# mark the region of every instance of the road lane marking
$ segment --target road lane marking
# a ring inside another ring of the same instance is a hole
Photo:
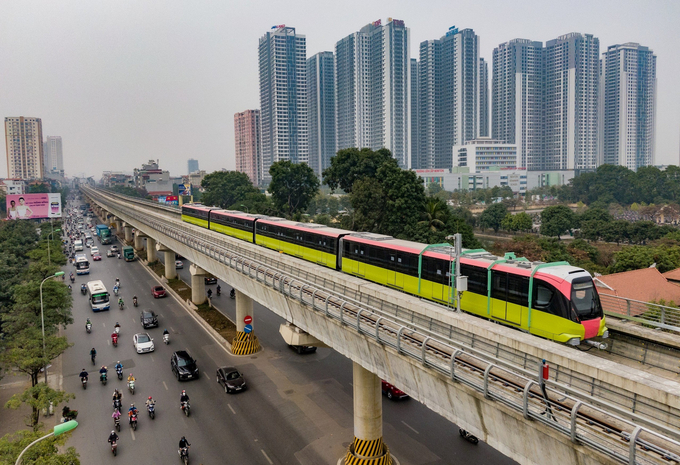
[[[102,326],[105,327],[106,326],[105,323],[102,323]]]
[[[233,414],[236,414],[235,410],[233,408],[229,403],[228,405],[229,409],[231,410]]]
[[[153,355],[150,355],[150,357],[153,363],[154,361],[155,363],[154,357],[153,359]]]
[[[132,318],[133,323],[137,323],[136,322],[135,318]]]
[[[207,374],[203,373],[205,374],[202,376],[206,377],[206,379],[210,380],[210,378]]]
[[[132,428],[130,428],[131,436],[133,441],[135,441],[136,440],[134,432]]]
[[[166,384],[164,380],[163,382],[162,382],[167,392],[168,388]]]
[[[110,342],[107,338],[107,345],[110,345]]]
[[[171,330],[173,334],[176,333],[173,327],[170,327],[170,331]]]
[[[419,434],[419,432],[402,420],[401,422],[407,427],[417,434]]]
[[[261,449],[261,451],[264,456],[269,463],[271,465],[273,465],[273,461],[271,460],[263,449]]]

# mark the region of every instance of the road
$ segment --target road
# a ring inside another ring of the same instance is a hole
[[[265,350],[253,356],[237,357],[230,355],[205,333],[180,304],[171,297],[153,300],[149,289],[157,282],[141,263],[103,256],[103,261],[91,263],[91,275],[76,278],[73,311],[75,323],[63,331],[73,345],[63,356],[63,389],[78,396],[68,405],[79,410],[79,425],[68,444],[76,447],[83,463],[111,463],[115,460],[133,459],[141,463],[168,463],[177,459],[177,443],[183,434],[191,443],[191,462],[205,464],[336,464],[353,437],[352,362],[331,349],[320,349],[314,354],[299,355],[288,347],[277,332],[281,319],[256,303],[254,309],[254,328]],[[473,445],[460,438],[457,427],[414,400],[393,402],[384,399],[384,440],[401,464],[464,464],[471,463],[508,464],[514,462],[485,444]],[[137,379],[137,392],[133,395],[123,390],[123,406],[128,408],[132,400],[141,411],[137,432],[132,432],[125,421],[122,425],[117,459],[112,456],[106,440],[112,428],[111,396],[114,388],[122,389],[127,385],[115,377],[115,370],[106,387],[99,384],[97,372],[102,363],[111,369],[118,359],[125,365],[125,375],[132,371]],[[121,294],[128,306],[122,311],[114,305],[110,311],[94,313],[78,290],[83,282],[100,278],[110,290],[117,276],[122,282]],[[137,355],[132,345],[132,334],[142,331],[138,316],[141,309],[151,309],[160,315],[160,327],[148,331],[157,344],[155,353]],[[171,352],[187,348],[197,360],[202,375],[199,380],[180,383],[173,377],[169,364]],[[245,375],[249,389],[243,393],[226,395],[215,381],[215,368],[224,365],[237,366]],[[213,296],[213,303],[233,320],[236,305],[229,297],[229,285],[220,282],[224,293],[219,297]],[[191,396],[192,414],[188,419],[179,410],[179,396],[182,388]],[[143,409],[144,401],[150,394],[157,400],[157,417],[152,421]],[[110,335],[117,320],[122,328],[118,348],[111,346]],[[83,391],[78,375],[83,366],[91,373],[89,387]],[[88,352],[93,346],[98,350],[97,365],[92,366]],[[162,343],[163,327],[171,331],[171,344],[167,346]],[[87,334],[84,327],[87,316],[93,320],[93,333]],[[185,281],[189,281],[189,263],[185,260],[185,270],[178,270]],[[132,295],[139,297],[140,308],[132,307]]]

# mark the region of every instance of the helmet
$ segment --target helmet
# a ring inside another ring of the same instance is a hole
[[[183,437],[180,439],[185,440],[185,436],[181,436]]]
[[[113,429],[111,432],[112,435],[115,435],[115,431]]]
[[[132,402],[131,407],[134,407],[134,403],[133,404]]]
[[[187,392],[184,390],[182,390],[182,394],[185,394]]]
[[[120,364],[120,361],[117,361],[117,364]]]
[[[150,396],[149,395],[148,400],[152,400],[152,396]]]

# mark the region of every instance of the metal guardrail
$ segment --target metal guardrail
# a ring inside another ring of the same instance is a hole
[[[638,322],[647,325],[677,332],[680,332],[680,308],[672,307],[650,302],[645,302],[627,298],[600,293],[600,299],[606,315],[618,318],[622,318]]]
[[[447,375],[454,381],[463,383],[483,393],[487,398],[499,401],[521,412],[526,418],[539,421],[570,436],[573,441],[592,447],[622,463],[665,463],[658,460],[679,460],[680,443],[639,424],[649,424],[648,419],[636,418],[637,423],[568,393],[569,387],[549,380],[545,398],[533,394],[532,388],[537,384],[531,375],[518,374],[518,368],[511,369],[505,359],[490,361],[475,348],[446,343],[429,331],[403,325],[403,318],[365,307],[358,301],[359,311],[354,313],[344,307],[348,300],[344,295],[332,296],[333,292],[306,284],[298,278],[236,254],[219,244],[211,244],[214,240],[185,227],[171,226],[133,212],[127,213],[136,220],[252,278],[260,280],[305,305],[311,305],[313,310],[320,311],[363,334],[374,336],[377,342],[392,346],[402,354],[418,359],[421,363]],[[506,377],[521,377],[525,389],[505,389],[489,384],[489,380],[496,381],[502,380]],[[614,430],[604,424],[591,421],[594,412],[619,426]],[[476,360],[475,365],[487,367],[483,372],[470,367],[470,358]],[[567,399],[574,404],[568,416],[563,405]],[[361,319],[362,312],[375,318],[366,323]],[[316,302],[323,295],[327,295],[325,308]],[[335,301],[337,305],[329,307],[328,301]],[[436,347],[447,349],[433,351]],[[271,276],[271,284],[267,280],[267,276]],[[561,400],[556,403],[549,398]],[[361,324],[374,327],[365,328]]]

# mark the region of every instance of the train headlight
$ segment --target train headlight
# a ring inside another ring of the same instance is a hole
[[[581,341],[579,337],[575,337],[568,340],[566,344],[576,346],[580,345]]]
[[[609,331],[607,330],[606,329],[603,333],[602,338],[608,338],[609,336]]]

